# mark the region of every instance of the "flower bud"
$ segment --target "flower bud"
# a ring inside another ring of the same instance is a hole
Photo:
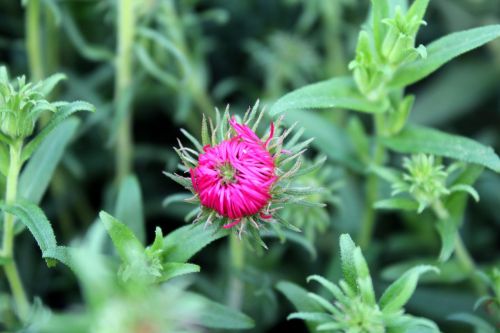
[[[34,89],[30,83],[26,84],[24,76],[18,78],[15,85],[10,83],[6,77],[2,77],[0,81],[0,119],[1,123],[0,128],[1,132],[12,139],[22,139],[29,136],[33,133],[37,117],[42,108],[38,107],[41,102],[44,106],[49,105],[45,100],[40,101],[42,95]]]
[[[209,134],[207,122],[203,120],[202,129],[202,144],[187,132],[183,132],[195,146],[197,151],[180,145],[176,150],[185,166],[184,172],[189,172],[190,177],[183,177],[179,175],[168,173],[166,175],[192,192],[194,197],[188,200],[201,206],[196,221],[202,221],[209,224],[214,222],[224,228],[236,228],[240,234],[245,230],[250,231],[250,235],[265,246],[259,238],[256,229],[274,222],[294,230],[296,229],[276,213],[289,203],[301,204],[308,206],[316,204],[304,201],[304,196],[312,194],[316,189],[294,186],[296,174],[314,171],[312,169],[302,170],[302,155],[311,140],[299,142],[300,135],[294,136],[289,144],[284,140],[291,134],[291,130],[285,130],[278,136],[279,127],[270,123],[268,134],[261,138],[255,132],[263,116],[263,111],[257,112],[258,104],[246,113],[242,121],[230,116],[227,110],[223,116],[218,115],[215,127],[210,121],[211,134]]]
[[[381,52],[384,59],[391,65],[398,65],[413,60],[419,55],[424,57],[426,53],[422,53],[422,45],[417,50],[415,47],[415,40],[419,26],[426,23],[420,19],[418,15],[413,15],[411,11],[403,15],[400,7],[398,7],[394,16],[395,17],[383,20],[383,24],[387,24],[388,28],[382,44]]]

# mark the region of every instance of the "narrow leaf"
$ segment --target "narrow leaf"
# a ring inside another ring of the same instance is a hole
[[[134,176],[127,176],[122,182],[120,186],[116,203],[114,214],[118,220],[122,221],[125,224],[131,229],[133,233],[141,243],[145,243],[145,229],[142,196],[140,185],[136,177]]]
[[[408,271],[402,276],[388,287],[380,299],[380,306],[384,313],[391,313],[399,311],[407,302],[413,294],[416,288],[419,276],[430,271],[439,272],[439,270],[432,266],[422,265],[413,268]]]
[[[52,116],[49,122],[35,138],[29,142],[23,150],[22,155],[22,161],[26,161],[34,152],[45,138],[59,125],[68,117],[76,112],[81,111],[87,111],[94,112],[95,110],[94,106],[86,102],[80,101],[76,101],[65,105]]]
[[[276,287],[294,306],[299,312],[323,312],[323,308],[319,304],[313,300],[308,296],[309,292],[297,285],[289,282],[282,281],[277,284]],[[307,323],[310,332],[314,332],[316,325],[312,323],[308,322]]]
[[[207,245],[216,240],[228,234],[228,230],[219,228],[214,225],[206,225],[202,222],[199,223],[185,226],[177,229],[166,236],[164,240],[164,246],[165,260],[171,262],[186,262]]]
[[[352,78],[348,77],[340,77],[312,84],[293,91],[280,98],[271,108],[270,114],[274,116],[283,112],[295,110],[335,108],[341,108],[370,113],[378,113],[385,112],[388,108],[387,103],[369,101],[358,91]]]
[[[47,250],[56,248],[57,246],[55,235],[50,223],[41,209],[36,205],[26,200],[22,200],[22,199],[11,205],[6,205],[4,202],[0,203],[0,207],[4,212],[16,216],[28,229],[35,239],[44,257],[45,257]],[[54,262],[47,261],[48,266],[53,266]]]
[[[345,280],[353,290],[358,290],[357,281],[357,277],[356,268],[354,260],[354,252],[356,248],[355,244],[351,238],[348,234],[342,234],[340,237],[341,267],[342,266],[343,275]]]
[[[137,238],[129,227],[104,211],[101,211],[99,216],[105,227],[121,259],[125,262],[129,262],[133,260],[132,256],[144,252],[144,247],[140,241]]]
[[[62,158],[65,150],[76,132],[79,125],[79,119],[67,119],[56,129],[45,138],[27,164],[20,177],[19,184],[19,196],[33,203],[38,204],[46,191],[51,180],[55,170]]]
[[[169,280],[175,277],[192,273],[200,272],[200,266],[194,264],[184,263],[174,263],[170,262],[168,263],[162,264],[162,275],[159,281],[161,282]]]
[[[382,142],[389,148],[401,153],[424,153],[447,157],[470,163],[475,163],[486,167],[496,172],[500,172],[500,159],[491,147],[485,146],[478,142],[465,137],[450,134],[426,127],[416,126],[408,126],[398,134],[392,137],[382,138]]]
[[[424,59],[420,59],[402,67],[395,74],[391,82],[392,86],[402,87],[416,82],[427,76],[449,61],[460,55],[483,45],[499,37],[500,37],[500,25],[491,25],[449,34],[433,42],[427,46],[427,57]]]
[[[378,209],[391,210],[416,211],[417,211],[418,207],[418,203],[415,201],[411,199],[403,198],[392,198],[388,199],[382,200],[375,202],[374,207],[374,208]]]
[[[197,302],[203,304],[198,315],[198,320],[200,325],[208,328],[219,329],[237,330],[244,329],[252,329],[255,325],[253,319],[235,309],[233,309],[219,303],[214,302],[203,296],[192,293],[188,293],[190,298],[194,298]]]

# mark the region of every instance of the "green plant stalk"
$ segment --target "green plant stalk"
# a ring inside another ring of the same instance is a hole
[[[31,72],[31,81],[39,81],[43,79],[44,75],[40,29],[40,0],[29,0],[26,9],[26,46],[30,70]]]
[[[14,239],[15,235],[14,228],[14,216],[5,212],[4,217],[4,224],[3,245],[2,252],[3,256],[9,259],[4,266],[5,273],[15,301],[20,318],[23,320],[27,319],[29,312],[29,304],[14,259]],[[10,147],[10,159],[6,185],[5,198],[6,204],[12,204],[16,201],[17,195],[18,180],[20,171],[22,164],[21,160],[22,142],[18,141],[13,143]]]
[[[367,176],[367,181],[365,189],[365,205],[361,228],[359,235],[358,244],[362,249],[366,249],[371,242],[375,225],[376,213],[374,207],[374,205],[378,198],[379,180],[377,174],[371,173]],[[372,162],[374,165],[378,166],[382,165],[385,157],[385,149],[378,139],[380,137],[383,127],[383,114],[375,115],[375,141],[374,156]]]
[[[459,233],[457,233],[454,246],[455,254],[456,258],[464,271],[465,271],[471,280],[477,293],[480,295],[487,295],[487,289],[484,285],[481,279],[476,276],[475,273],[477,271],[477,267],[472,257],[468,251]],[[436,216],[441,220],[446,220],[450,218],[450,214],[446,208],[439,199],[431,206]]]
[[[229,284],[228,305],[232,308],[237,309],[241,309],[243,302],[243,298],[244,286],[240,278],[234,274],[240,273],[244,267],[244,262],[245,258],[244,251],[244,245],[242,240],[238,238],[238,236],[234,232],[229,235],[229,241],[231,261],[230,280]]]
[[[115,86],[115,102],[117,106],[125,97],[126,93],[130,93],[132,65],[132,59],[135,30],[135,15],[134,0],[120,0],[118,3],[118,13],[117,28],[118,34],[117,39],[116,69],[117,67]],[[116,151],[116,177],[118,183],[129,174],[132,168],[132,154],[133,150],[132,129],[132,115],[128,105],[127,109],[120,112],[124,112],[124,116],[120,123],[117,134]],[[122,116],[116,112],[115,117]]]

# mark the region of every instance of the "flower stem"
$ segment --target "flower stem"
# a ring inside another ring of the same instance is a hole
[[[26,9],[26,45],[27,53],[31,75],[31,81],[37,81],[42,80],[44,76],[40,30],[40,0],[29,0]]]
[[[237,309],[241,309],[243,301],[243,295],[244,287],[242,282],[240,278],[236,274],[240,273],[244,266],[244,262],[245,258],[244,253],[244,245],[242,240],[238,238],[237,234],[233,233],[230,234],[229,241],[231,260],[232,269],[230,271],[230,279],[229,286],[228,303],[231,308]]]
[[[127,94],[131,94],[132,53],[135,31],[135,15],[134,0],[119,0],[118,5],[118,12],[117,29],[118,33],[116,63],[117,69],[115,85],[115,106],[122,105],[127,98]],[[116,111],[115,117],[123,117],[120,122],[117,135],[116,158],[116,176],[118,182],[126,176],[130,171],[132,167],[132,119],[130,107],[128,104],[123,110]]]
[[[457,233],[455,240],[454,249],[456,258],[459,263],[470,279],[473,284],[476,291],[479,295],[485,295],[487,291],[482,281],[474,274],[478,269],[472,257],[468,251],[459,233]],[[431,206],[436,216],[441,220],[446,220],[450,218],[449,212],[440,200],[438,200]]]
[[[359,246],[363,249],[367,248],[371,242],[375,225],[376,213],[375,215],[374,203],[377,201],[378,195],[379,180],[377,175],[371,172],[368,176],[365,191],[365,202],[364,213],[358,242]],[[379,166],[383,163],[385,155],[385,149],[378,139],[381,133],[382,123],[381,125],[382,119],[379,115],[375,115],[375,127],[376,133],[374,155],[372,163],[377,166]]]
[[[4,228],[2,254],[8,260],[4,267],[7,279],[11,289],[18,312],[21,319],[26,319],[29,312],[29,305],[14,259],[14,239],[15,235],[14,228],[14,216],[8,213],[4,213]],[[10,147],[10,159],[6,185],[5,198],[6,204],[12,204],[16,201],[17,193],[17,187],[19,174],[22,164],[21,160],[22,142],[14,142]]]

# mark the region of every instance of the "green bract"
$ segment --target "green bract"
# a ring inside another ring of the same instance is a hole
[[[56,112],[59,105],[58,103],[51,103],[46,100],[47,96],[59,81],[65,78],[62,74],[57,74],[44,81],[39,82],[35,84],[31,83],[26,83],[26,78],[23,76],[19,77],[11,84],[5,67],[0,67],[0,118],[1,124],[0,128],[2,133],[11,139],[22,139],[31,135],[33,132],[36,122],[42,113],[46,111],[52,112]]]
[[[369,270],[360,248],[355,245],[349,235],[344,234],[340,236],[340,244],[342,267],[344,278],[335,284],[320,276],[314,275],[309,277],[307,281],[316,281],[327,290],[334,300],[314,293],[306,294],[312,303],[304,298],[305,295],[282,283],[277,286],[296,306],[300,311],[290,315],[288,319],[302,319],[311,323],[317,332],[326,331],[348,333],[377,333],[406,332],[412,329],[416,331],[425,327],[426,332],[439,332],[437,325],[429,320],[412,316],[405,313],[403,308],[415,290],[419,276],[430,271],[438,272],[437,268],[430,266],[417,266],[409,270],[388,287],[377,303]]]
[[[441,199],[455,192],[467,192],[477,201],[479,201],[479,196],[472,186],[467,184],[457,183],[449,185],[448,178],[460,165],[455,163],[446,168],[432,155],[419,154],[413,155],[409,158],[405,157],[403,160],[403,166],[406,172],[402,173],[389,169],[377,168],[373,170],[392,183],[392,195],[408,192],[417,205],[413,205],[404,201],[385,200],[374,203],[377,208],[390,208],[390,204],[404,203],[400,208],[407,209],[416,209],[419,214],[428,206],[438,205]]]

